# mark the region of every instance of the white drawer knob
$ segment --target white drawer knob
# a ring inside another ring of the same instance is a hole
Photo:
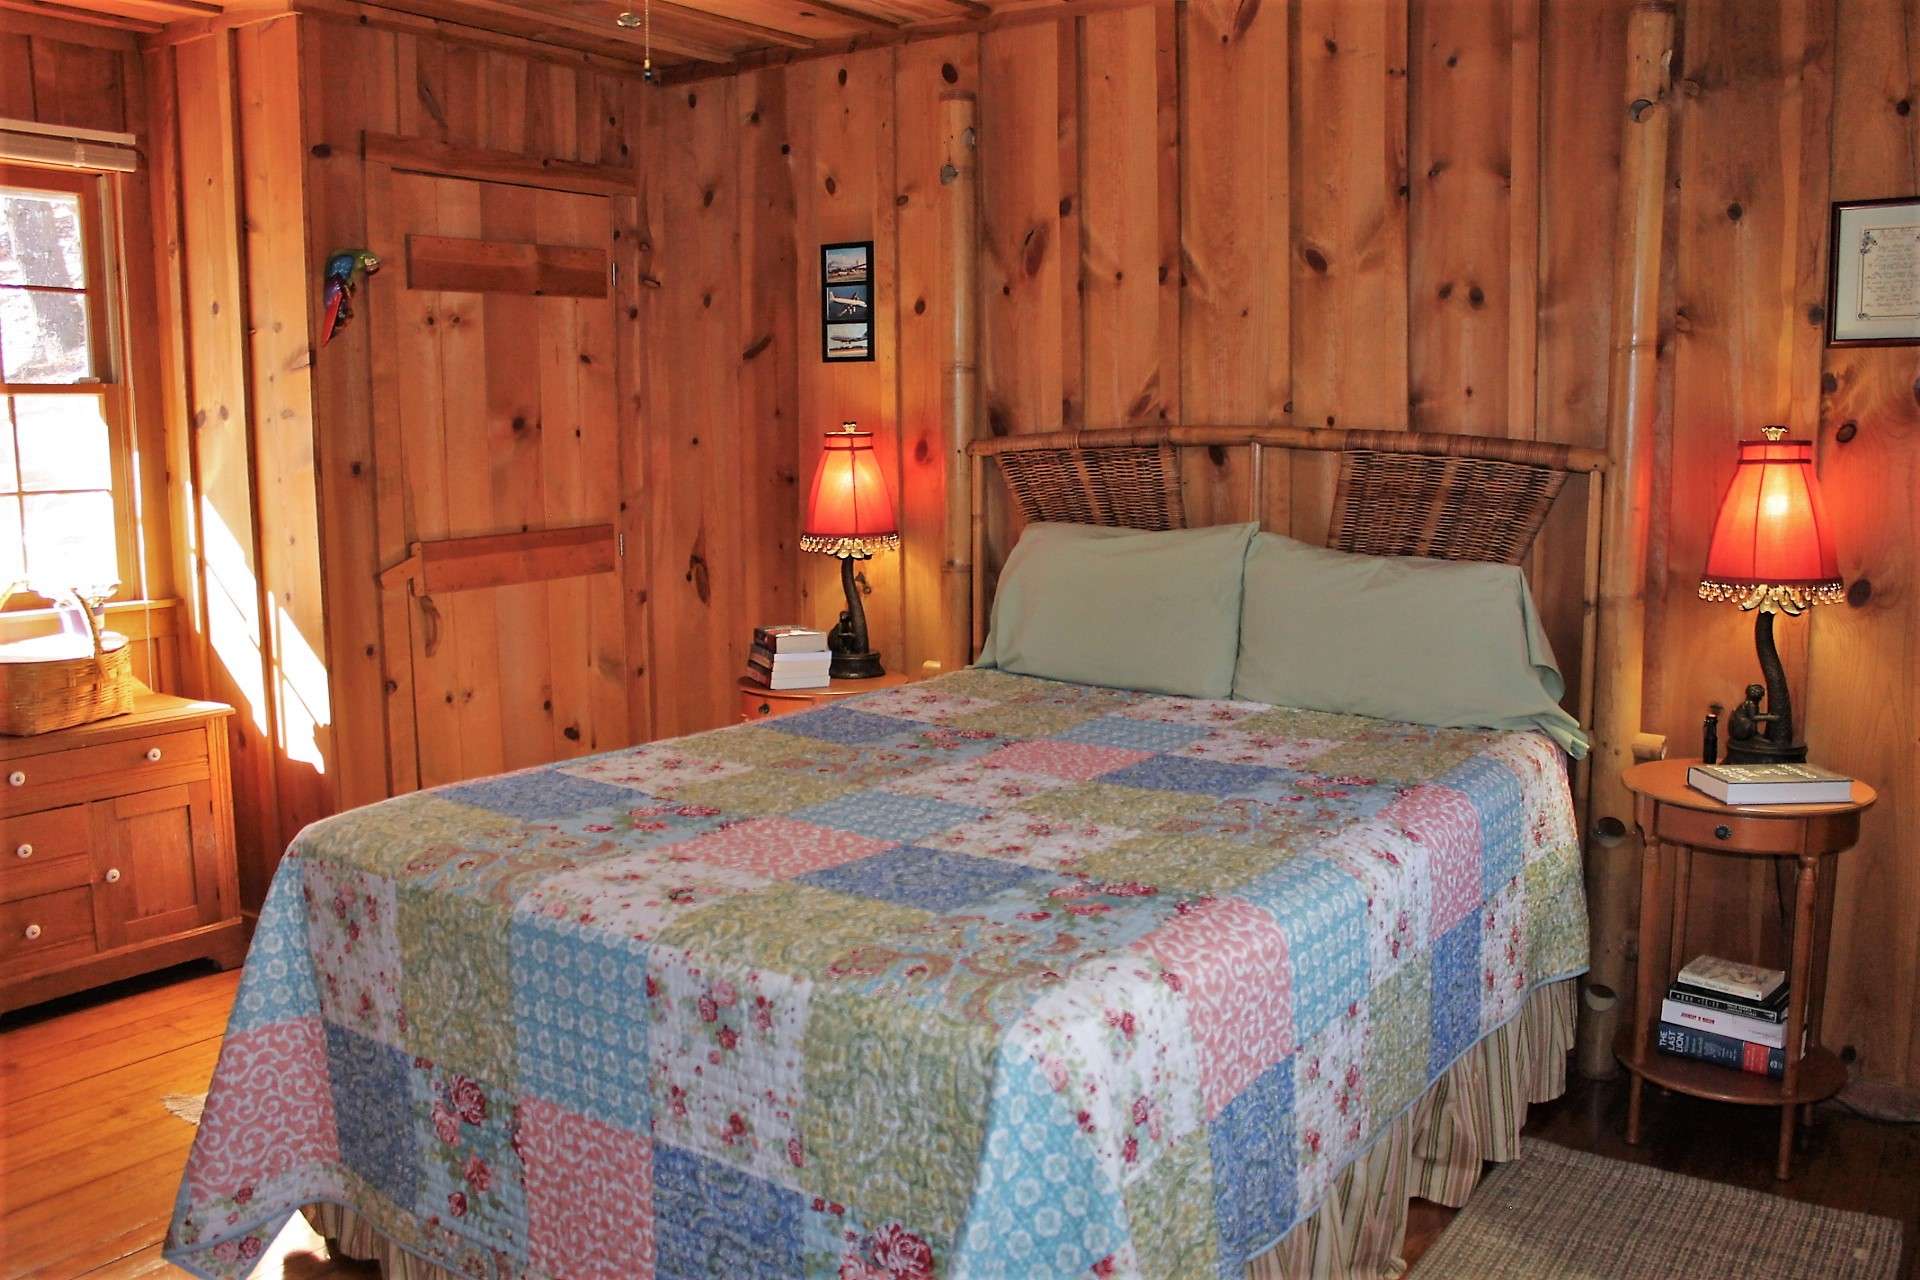
[[[34,851],[34,846],[30,843],[21,843],[16,850],[16,855],[21,859],[27,859],[31,857]]]
[[[29,923],[24,930],[24,937],[29,941],[37,940],[41,936],[42,930],[41,926],[36,923]]]
[[[150,762],[158,762],[162,757],[162,749],[156,746],[148,749],[145,754],[145,758]]]
[[[16,787],[23,786],[27,780],[27,776],[24,771],[16,770],[9,774],[8,781],[10,785]]]
[[[121,871],[117,868],[110,868],[105,874],[105,880],[109,883],[117,883],[121,878]]]

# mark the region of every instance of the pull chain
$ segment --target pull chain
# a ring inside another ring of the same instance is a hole
[[[642,12],[637,15],[630,10],[621,12],[616,19],[616,24],[625,29],[641,28],[643,33],[643,80],[650,83],[655,79],[651,56],[651,0],[643,0]]]

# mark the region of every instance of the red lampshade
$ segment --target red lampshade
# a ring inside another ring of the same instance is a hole
[[[873,436],[848,422],[841,431],[826,433],[824,450],[816,471],[801,540],[802,549],[843,557],[865,557],[882,548],[898,549],[899,541],[890,493],[873,447]]]
[[[1744,610],[1763,606],[1794,615],[1814,602],[1834,603],[1841,599],[1842,583],[1832,529],[1823,507],[1810,441],[1784,439],[1785,428],[1768,427],[1763,441],[1742,441],[1736,470],[1720,505],[1699,589],[1703,599],[1737,602]]]

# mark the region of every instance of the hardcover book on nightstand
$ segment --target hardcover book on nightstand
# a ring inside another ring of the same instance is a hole
[[[1687,773],[1690,787],[1726,804],[1844,803],[1851,799],[1853,780],[1846,775],[1807,764],[1778,763],[1774,764],[1725,764],[1692,766]]]

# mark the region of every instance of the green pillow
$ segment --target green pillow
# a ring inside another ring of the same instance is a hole
[[[1350,554],[1261,533],[1248,548],[1235,698],[1443,727],[1544,730],[1575,758],[1585,755],[1589,741],[1559,702],[1565,688],[1521,570],[1517,566]]]
[[[1231,692],[1239,633],[1243,561],[1255,524],[1238,524],[1162,533],[1042,521],[1028,526],[1004,566],[993,607],[991,630],[977,665],[1056,680],[1199,697],[1224,698]]]

